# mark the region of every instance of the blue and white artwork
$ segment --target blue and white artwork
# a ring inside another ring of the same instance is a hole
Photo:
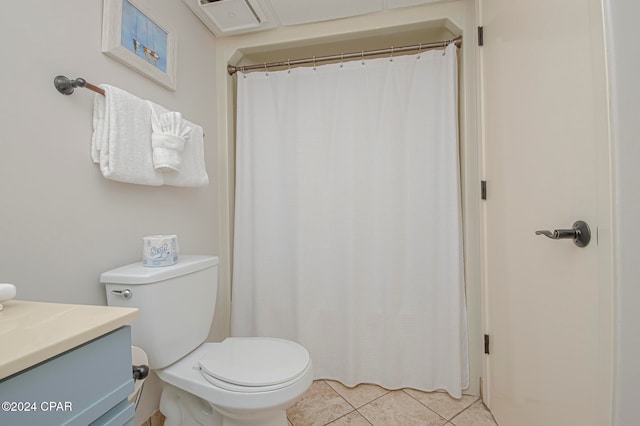
[[[139,57],[166,73],[167,67],[167,32],[157,25],[127,0],[123,0],[121,34],[121,45],[128,49]]]

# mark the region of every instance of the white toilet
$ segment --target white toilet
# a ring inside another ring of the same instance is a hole
[[[101,282],[106,284],[108,305],[140,308],[140,316],[132,325],[132,343],[142,348],[148,355],[150,368],[156,372],[164,384],[159,408],[166,418],[165,426],[187,425],[232,426],[287,426],[286,410],[309,388],[313,379],[312,364],[307,350],[297,343],[282,339],[253,337],[243,338],[228,338],[220,343],[203,343],[208,335],[215,308],[218,278],[218,258],[211,256],[181,255],[176,265],[156,268],[144,267],[141,262],[121,267],[101,274]]]

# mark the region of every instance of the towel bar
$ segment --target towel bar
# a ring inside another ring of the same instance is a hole
[[[79,87],[86,88],[90,90],[100,94],[105,95],[105,91],[99,87],[87,82],[84,78],[79,78],[72,80],[65,76],[56,76],[54,79],[54,85],[58,91],[62,94],[67,95],[71,95],[74,91],[75,88]]]
[[[105,91],[99,87],[92,84],[88,82],[82,78],[76,78],[74,81],[65,76],[56,76],[54,79],[54,85],[58,91],[62,94],[67,95],[71,95],[77,87],[85,88],[102,95],[105,96]],[[204,132],[203,135],[204,138]]]

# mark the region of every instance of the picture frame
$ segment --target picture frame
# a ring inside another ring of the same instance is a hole
[[[176,90],[177,46],[177,34],[172,28],[145,7],[140,0],[104,0],[103,7],[102,52],[132,69],[170,90]]]

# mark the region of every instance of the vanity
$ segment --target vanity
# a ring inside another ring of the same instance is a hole
[[[130,323],[138,317],[138,309],[101,306],[63,304],[12,300],[5,303],[0,315],[0,425],[6,426],[101,425],[118,426],[133,425],[134,407],[128,400],[128,395],[135,391],[132,377]]]

